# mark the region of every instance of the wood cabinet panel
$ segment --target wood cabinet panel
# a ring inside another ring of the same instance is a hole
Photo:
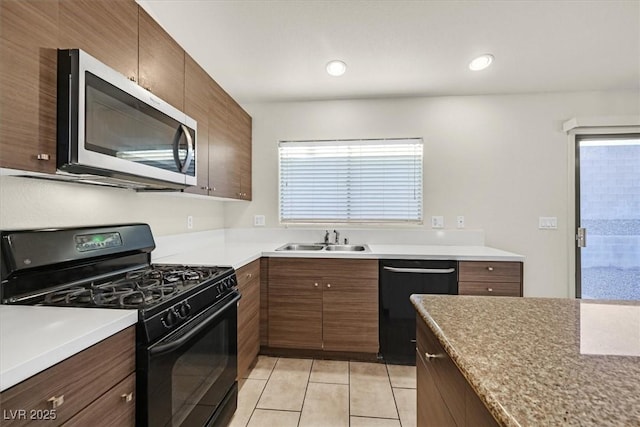
[[[377,353],[379,349],[378,294],[378,283],[377,279],[360,278],[359,271],[355,271],[350,275],[335,280],[329,279],[323,284],[323,350]],[[377,273],[377,262],[373,261],[376,265]]]
[[[24,409],[28,414],[30,410],[47,410],[52,408],[51,397],[63,397],[63,402],[56,408],[56,424],[63,423],[102,395],[135,370],[135,326],[129,328],[96,344],[89,348],[28,379],[1,393],[0,398],[0,409],[5,413],[11,410]],[[4,420],[6,425],[17,426],[31,424],[29,419]],[[50,425],[50,421],[43,421],[42,425]]]
[[[0,6],[0,94],[0,167],[49,173],[54,173],[56,169],[56,108],[58,23],[59,8],[57,0],[35,0],[27,2],[22,0],[1,0]]]
[[[459,295],[469,295],[492,296],[516,296],[514,297],[522,296],[520,283],[516,282],[505,283],[491,282],[460,282],[458,288]]]
[[[459,282],[471,281],[474,282],[521,282],[522,263],[518,262],[496,262],[474,261],[459,262],[459,274],[458,278]]]
[[[418,425],[438,425],[437,423],[431,424],[430,416],[440,419],[444,411],[439,404],[433,403],[439,400],[432,395],[436,392],[448,410],[454,424],[448,424],[443,421],[443,425],[471,426],[475,427],[492,426],[497,426],[498,424],[441,345],[437,338],[425,323],[421,317],[417,315],[417,345],[418,357],[417,361],[418,377],[418,408],[422,405],[433,405],[437,406],[422,414],[418,411]],[[425,378],[433,379],[434,387]],[[436,399],[430,403],[425,401],[426,398]],[[428,422],[421,422],[427,418]]]
[[[135,426],[135,395],[136,387],[135,378],[135,373],[133,373],[76,415],[63,425],[66,427],[78,426],[76,427],[93,426],[111,426],[115,427],[126,426]]]
[[[185,52],[162,28],[158,23],[151,18],[140,6],[138,19],[139,31],[139,49],[138,56],[139,84],[180,110],[184,110],[185,82]]]
[[[257,356],[260,346],[260,262],[257,260],[237,270],[238,284],[238,288],[242,295],[242,297],[238,304],[238,378],[243,378],[245,374]]]
[[[209,109],[211,102],[212,93],[210,83],[210,77],[189,55],[185,54],[185,98],[184,102],[186,114],[197,121],[196,150],[197,185],[186,188],[185,192],[205,195],[209,195]]]
[[[329,351],[375,353],[379,350],[378,317],[378,264],[376,260],[297,258],[270,258],[268,269],[269,273],[268,294],[268,344],[272,347],[282,347],[302,349],[322,349]],[[295,312],[292,307],[283,307],[284,302],[301,308],[309,318],[305,319],[301,313]],[[296,335],[295,340],[281,338],[286,333]],[[287,325],[285,333],[283,325]]]
[[[260,346],[268,346],[268,280],[269,262],[269,258],[261,258],[260,263]]]
[[[239,182],[240,186],[236,198],[251,200],[251,129],[252,123],[251,118],[231,97],[229,100],[229,127],[232,145],[234,164],[232,172],[233,180]]]
[[[422,427],[432,426],[447,427],[455,427],[456,424],[436,387],[432,374],[427,367],[427,363],[424,358],[424,355],[419,352],[416,358],[417,368],[417,426]]]
[[[60,40],[59,47],[65,49],[79,48],[128,77],[137,80],[138,74],[138,7],[134,0],[111,0],[107,2],[95,0],[60,0]]]
[[[239,181],[235,182],[234,173],[235,167],[235,163],[231,133],[228,127],[230,98],[222,88],[213,81],[211,82],[212,98],[209,113],[210,144],[209,159],[211,195],[220,197],[237,198],[237,194],[240,190]]]
[[[270,279],[269,284],[269,346],[276,347],[306,349],[322,349],[322,289],[318,280],[313,277],[298,277]]]

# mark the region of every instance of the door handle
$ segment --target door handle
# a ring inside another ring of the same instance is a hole
[[[587,232],[586,228],[579,227],[577,230],[576,238],[577,244],[577,246],[582,248],[587,246],[587,242],[586,240],[587,236]]]
[[[431,274],[447,274],[455,272],[454,268],[439,269],[423,268],[404,268],[384,266],[383,269],[393,272],[402,273],[408,273]]]
[[[180,172],[186,173],[189,167],[194,155],[194,148],[193,139],[190,133],[188,128],[183,124],[181,124],[176,131],[173,142],[173,150],[174,160],[177,167]],[[180,138],[183,133],[187,141],[187,155],[183,164],[179,156],[179,144]]]

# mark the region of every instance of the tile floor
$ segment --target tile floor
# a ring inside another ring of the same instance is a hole
[[[403,427],[416,426],[416,384],[415,367],[358,362],[281,358],[259,356],[257,363],[246,377],[239,393],[237,410],[230,424],[231,427],[342,427]]]

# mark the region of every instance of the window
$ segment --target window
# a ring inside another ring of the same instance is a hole
[[[340,140],[328,141],[284,141],[279,143],[280,185],[280,219],[282,223],[337,222],[422,223],[423,142],[421,138],[410,139]]]

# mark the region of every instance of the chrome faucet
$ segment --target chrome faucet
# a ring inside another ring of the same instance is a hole
[[[325,244],[329,244],[329,231],[327,230],[325,230],[324,243]]]
[[[340,233],[336,230],[334,230],[335,236],[335,244],[339,244],[339,235]]]

